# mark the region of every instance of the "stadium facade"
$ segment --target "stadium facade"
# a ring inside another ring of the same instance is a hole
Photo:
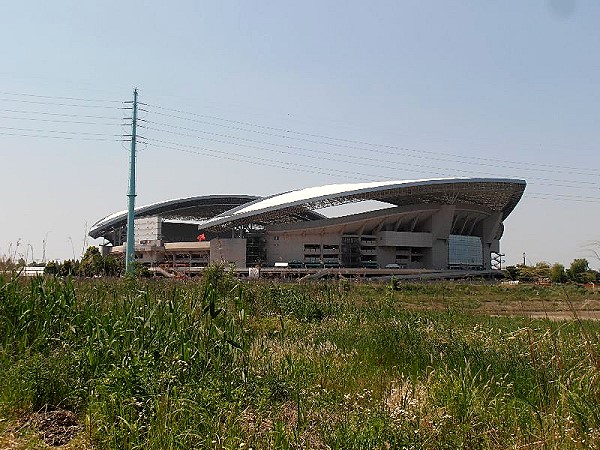
[[[258,265],[308,269],[331,268],[378,268],[443,270],[452,269],[492,269],[492,254],[500,252],[500,242],[504,229],[503,223],[522,197],[527,182],[518,179],[474,178],[453,178],[409,181],[393,181],[327,185],[296,190],[265,197],[238,195],[192,197],[157,203],[137,208],[135,214],[136,260],[150,265],[199,270],[212,261],[232,262],[239,268]],[[92,226],[89,236],[106,240],[105,252],[123,253],[126,234],[126,210],[104,217]],[[371,200],[383,203],[384,208],[336,217],[327,217],[317,211],[328,207]]]

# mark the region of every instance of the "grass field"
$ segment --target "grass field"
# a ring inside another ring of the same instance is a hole
[[[575,286],[511,286],[443,283],[368,285],[345,281],[300,285],[238,282],[217,268],[211,268],[202,281],[19,279],[0,277],[0,448],[45,448],[48,442],[68,449],[307,448],[515,449],[600,448],[600,322],[579,318],[596,314],[600,293]],[[531,319],[514,314],[549,315],[559,312],[572,320]]]

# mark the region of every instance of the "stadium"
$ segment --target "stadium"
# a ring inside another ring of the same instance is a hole
[[[439,179],[336,184],[300,189],[264,197],[241,195],[209,195],[172,200],[135,208],[136,261],[152,267],[194,273],[214,261],[234,264],[238,270],[257,267],[304,271],[330,269],[361,270],[492,270],[493,254],[500,254],[500,240],[504,231],[503,223],[521,199],[526,185],[525,180],[494,178],[453,178]],[[91,227],[89,234],[92,238],[104,238],[103,253],[123,254],[126,235],[127,211],[121,211],[101,219]],[[378,201],[379,209],[348,213],[338,217],[329,217],[318,211],[330,207],[369,201]]]

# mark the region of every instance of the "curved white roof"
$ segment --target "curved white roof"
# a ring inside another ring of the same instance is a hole
[[[234,210],[230,210],[220,216],[224,216],[234,214],[238,215],[241,214],[254,212],[265,209],[272,208],[277,208],[283,206],[293,206],[299,204],[303,204],[316,199],[351,193],[358,190],[371,189],[388,186],[391,182],[371,182],[367,183],[358,183],[336,184],[305,188],[276,195],[266,198],[261,201],[250,203]],[[396,184],[399,182],[393,182],[390,184]]]
[[[241,195],[211,195],[207,196],[197,196],[163,201],[141,206],[135,208],[135,217],[141,217],[155,215],[160,215],[167,218],[186,219],[193,218],[197,218],[197,222],[227,210],[233,207],[236,207],[259,198],[255,196]],[[90,227],[89,236],[97,238],[109,232],[112,228],[125,225],[127,218],[127,210],[123,210],[109,215],[99,220]]]
[[[276,213],[301,207],[312,209],[319,209],[324,207],[366,200],[377,200],[400,206],[421,203],[471,203],[486,207],[495,211],[502,211],[504,218],[512,211],[520,199],[527,183],[520,179],[490,178],[441,178],[436,179],[337,184],[306,188],[287,192],[256,200],[224,212],[199,224],[201,229],[222,225],[242,223],[257,219],[271,217]]]

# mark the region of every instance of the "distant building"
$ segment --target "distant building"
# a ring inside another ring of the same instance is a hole
[[[200,268],[212,261],[234,262],[238,268],[257,265],[296,268],[385,268],[445,270],[450,269],[491,269],[491,253],[499,253],[504,221],[522,197],[526,183],[518,179],[453,178],[447,179],[337,184],[301,189],[262,198],[250,196],[203,196],[168,201],[137,208],[135,213],[136,259],[146,264]],[[103,218],[93,225],[89,233],[92,238],[104,237],[108,243],[105,251],[122,252],[126,233],[126,210]],[[326,207],[372,200],[389,204],[386,208],[331,218],[316,212]]]

